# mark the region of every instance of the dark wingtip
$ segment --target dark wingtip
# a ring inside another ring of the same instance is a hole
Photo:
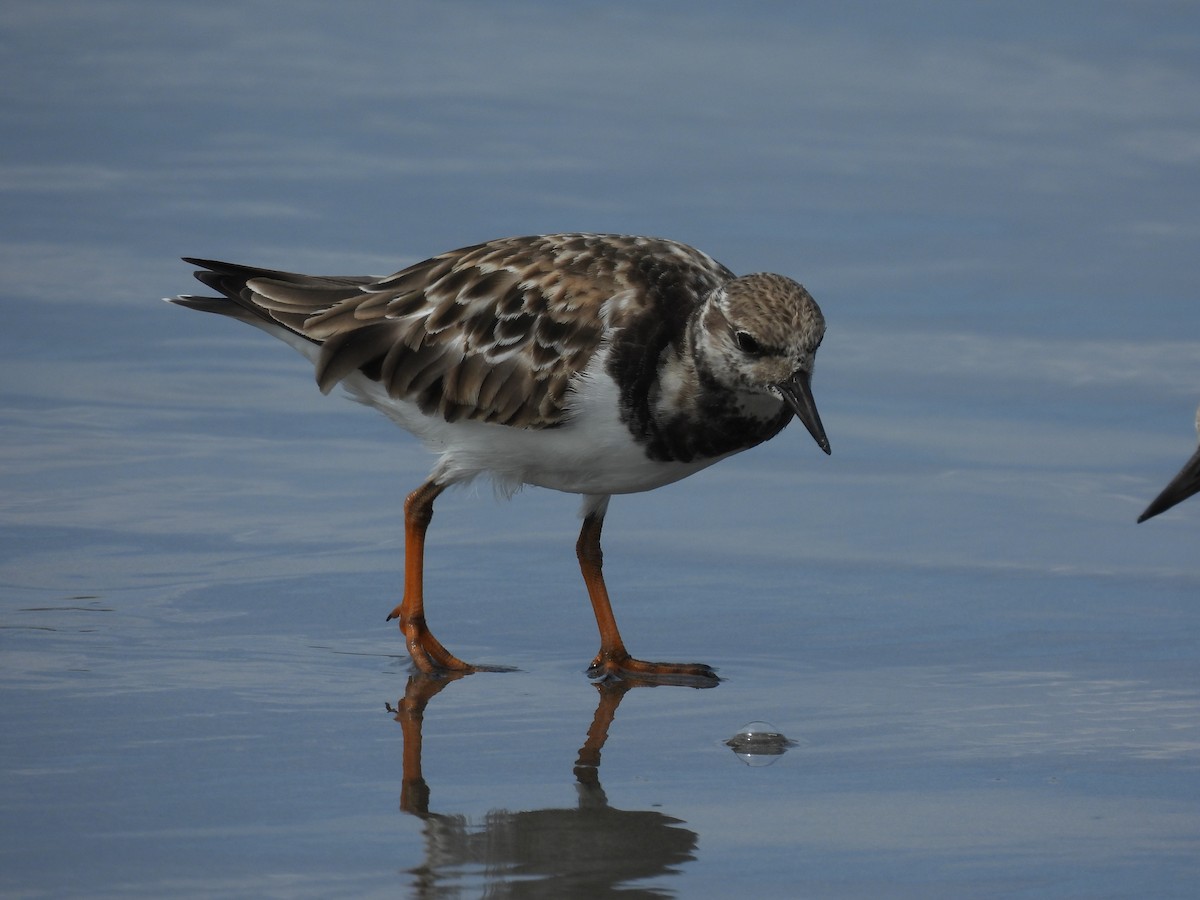
[[[220,298],[191,295],[181,295],[174,297],[162,298],[167,302],[190,309],[227,315],[231,314],[231,301],[225,298]]]

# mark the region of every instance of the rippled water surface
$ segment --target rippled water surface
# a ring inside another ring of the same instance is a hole
[[[1137,556],[1186,558],[1188,536],[1129,529],[1124,561],[1023,568],[891,561],[875,509],[879,488],[848,488],[884,559],[837,560],[805,547],[840,488],[810,475],[822,461],[799,434],[683,486],[614,504],[607,545],[610,582],[629,644],[646,656],[705,660],[726,679],[715,689],[592,685],[582,673],[596,638],[573,558],[574,502],[549,492],[528,492],[505,504],[462,490],[439,507],[429,551],[429,613],[442,638],[467,659],[519,668],[446,682],[413,678],[395,629],[383,621],[400,584],[400,499],[423,463],[417,449],[363,409],[301,401],[292,425],[233,424],[225,436],[198,434],[171,406],[60,408],[32,422],[8,413],[10,485],[3,557],[5,887],[11,892],[105,896],[230,895],[601,895],[608,890],[722,897],[749,889],[763,896],[1022,894],[1184,893],[1195,873],[1200,746],[1195,575],[1134,568]],[[768,721],[795,745],[749,766],[724,741],[754,720]]]
[[[1190,423],[1200,392],[1198,269],[1199,26],[1186,8],[1125,3],[967,6],[753,7],[496,4],[84,4],[38,0],[8,9],[0,175],[0,639],[0,895],[16,897],[1010,897],[1192,897],[1200,872],[1200,500],[1139,526],[1135,517],[1195,447]],[[614,500],[605,527],[606,574],[626,642],[641,657],[709,662],[724,679],[716,688],[591,684],[583,673],[598,639],[574,558],[577,499],[534,489],[502,503],[484,483],[440,498],[427,552],[430,625],[463,658],[516,670],[441,681],[415,677],[388,613],[401,591],[402,499],[428,472],[427,453],[375,413],[316,391],[305,361],[259,333],[157,301],[196,288],[179,255],[219,256],[284,268],[384,273],[429,254],[499,235],[561,229],[660,233],[699,245],[739,271],[777,269],[805,281],[830,321],[813,387],[834,451],[827,459],[800,428],[675,486]],[[756,721],[787,738],[759,756],[725,742]]]

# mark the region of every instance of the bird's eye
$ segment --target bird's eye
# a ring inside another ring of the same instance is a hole
[[[764,355],[766,351],[764,347],[753,336],[748,333],[743,331],[735,332],[735,343],[739,350],[749,356],[756,357]]]

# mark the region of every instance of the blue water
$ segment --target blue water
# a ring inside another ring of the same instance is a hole
[[[1200,17],[1184,4],[841,4],[834,10],[758,5],[210,3],[200,7],[135,1],[123,4],[13,3],[4,12],[0,159],[0,689],[0,893],[9,896],[1191,897],[1200,870],[1200,574],[1196,499],[1140,527],[1134,519],[1196,446],[1191,421],[1199,398]],[[639,656],[711,663],[725,680],[713,690],[661,687],[602,693],[583,676],[597,638],[574,558],[577,499],[534,489],[499,503],[485,484],[441,498],[427,549],[427,610],[437,635],[465,659],[517,668],[438,684],[415,680],[388,614],[401,589],[401,502],[430,466],[417,443],[368,410],[316,392],[307,363],[262,334],[158,302],[196,287],[179,255],[215,256],[304,271],[386,273],[429,254],[496,236],[559,229],[641,232],[688,240],[739,271],[778,270],[806,283],[830,322],[813,385],[834,453],[826,459],[799,429],[677,485],[613,501],[605,531],[606,572],[625,640]],[[723,742],[753,720],[767,721],[795,743],[767,765],[748,765]]]

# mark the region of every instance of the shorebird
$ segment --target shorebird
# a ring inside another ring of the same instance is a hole
[[[649,662],[632,657],[620,636],[602,574],[601,529],[611,495],[647,491],[676,481],[773,437],[796,416],[827,455],[831,450],[810,389],[814,360],[826,328],[819,306],[801,284],[781,275],[760,273],[738,277],[711,257],[687,245],[664,239],[603,234],[551,234],[495,240],[440,254],[387,277],[303,275],[195,258],[196,277],[222,297],[178,296],[169,302],[246,321],[291,345],[315,365],[317,385],[326,393],[339,383],[354,399],[376,408],[426,443],[438,456],[429,477],[406,498],[404,597],[387,618],[398,620],[417,670],[467,672],[477,669],[446,650],[426,625],[423,586],[424,545],[436,498],[448,487],[488,473],[503,493],[534,485],[582,495],[582,524],[575,551],[600,632],[600,648],[587,672],[594,678],[716,679],[708,665]]]
[[[1182,468],[1136,520],[1141,523],[1169,509],[1200,491],[1200,445]],[[1198,438],[1200,438],[1200,409],[1197,409],[1196,426]]]

